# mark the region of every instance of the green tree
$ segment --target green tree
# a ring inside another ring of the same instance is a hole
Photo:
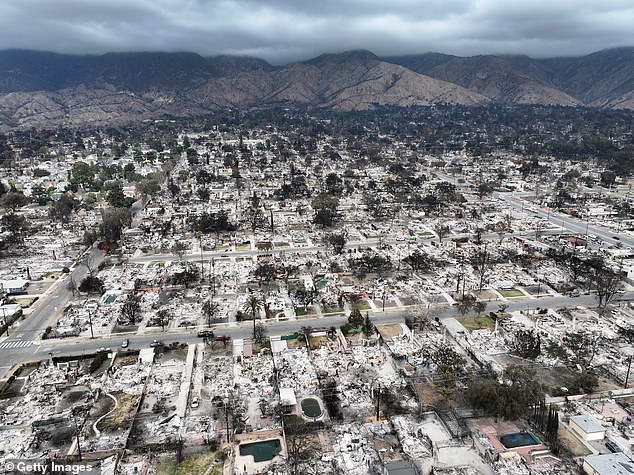
[[[114,243],[118,242],[122,235],[122,232],[124,228],[130,225],[131,221],[131,213],[129,208],[112,208],[102,210],[102,215],[101,234],[106,242],[110,243]]]
[[[21,193],[15,192],[8,192],[0,197],[0,206],[11,211],[13,214],[17,209],[26,205],[29,201],[29,199]]]
[[[339,218],[339,214],[337,210],[339,205],[339,199],[326,193],[322,193],[314,198],[311,204],[314,211],[313,222],[318,225],[322,226],[324,228],[332,226]]]
[[[544,395],[543,388],[535,378],[534,374],[527,369],[516,366],[508,366],[499,378],[495,373],[473,376],[469,379],[465,396],[470,405],[475,409],[489,416],[501,417],[507,420],[515,420],[525,415],[528,409],[539,401],[543,401]]]
[[[411,267],[412,271],[416,272],[421,271],[430,271],[435,261],[427,254],[419,250],[415,250],[415,251],[404,259],[405,263]]]
[[[122,185],[118,180],[107,187],[108,190],[106,199],[111,206],[115,208],[129,208],[132,204],[134,202],[134,198],[128,197],[125,196]]]
[[[376,330],[374,325],[371,321],[368,313],[366,313],[366,315],[364,319],[363,320],[362,328],[363,332],[367,339],[368,338],[369,338],[375,334]]]
[[[63,223],[68,223],[70,219],[71,213],[75,210],[77,206],[77,202],[73,198],[66,194],[63,194],[59,200],[53,202],[49,210],[49,217],[54,220],[59,221]]]
[[[50,172],[46,170],[38,168],[35,168],[33,171],[33,176],[37,178],[48,176],[50,175]]]
[[[127,180],[131,180],[134,178],[135,172],[135,165],[132,163],[127,163],[123,168],[123,178]]]
[[[30,228],[27,219],[23,216],[11,212],[11,213],[5,215],[0,218],[0,228],[4,232],[8,232],[7,242],[11,244],[17,244],[23,242],[26,235]]]
[[[347,242],[347,232],[341,232],[339,233],[331,233],[326,236],[326,242],[333,250],[334,254],[341,254],[344,249]]]
[[[105,290],[104,282],[99,278],[95,276],[88,274],[81,282],[78,288],[80,292],[92,293],[96,293],[103,294]]]

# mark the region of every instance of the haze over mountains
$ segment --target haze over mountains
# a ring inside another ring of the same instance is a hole
[[[618,48],[575,58],[534,59],[524,56],[491,56],[459,57],[435,53],[383,58],[366,51],[322,55],[312,60],[275,67],[257,58],[222,56],[206,58],[193,53],[110,53],[100,56],[76,56],[20,50],[0,51],[0,123],[6,126],[39,126],[118,122],[136,119],[207,113],[220,108],[260,108],[295,105],[342,110],[366,110],[380,105],[401,106],[422,106],[444,103],[472,106],[491,103],[581,106],[622,109],[634,109],[634,48]]]

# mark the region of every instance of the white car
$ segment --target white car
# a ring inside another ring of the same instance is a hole
[[[191,406],[191,408],[198,408],[199,406],[199,398],[197,397],[193,397],[190,404]]]

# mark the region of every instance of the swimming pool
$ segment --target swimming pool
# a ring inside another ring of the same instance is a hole
[[[323,413],[320,405],[318,401],[314,398],[306,398],[301,401],[301,405],[302,411],[307,417],[314,418],[320,417]]]
[[[528,432],[518,432],[504,435],[499,437],[500,442],[504,445],[506,449],[534,445],[539,445],[540,441],[532,434]]]
[[[281,452],[281,443],[279,439],[273,439],[271,440],[261,441],[257,442],[242,444],[239,446],[240,456],[252,455],[255,462],[271,461],[275,456]]]

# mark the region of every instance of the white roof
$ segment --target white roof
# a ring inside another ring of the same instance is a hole
[[[5,316],[11,316],[18,312],[21,308],[22,307],[18,304],[6,304],[1,306],[0,307],[0,313],[2,313],[4,317]]]
[[[5,289],[21,288],[28,284],[28,281],[23,279],[14,279],[10,280],[0,280],[0,285]]]
[[[605,428],[593,418],[589,416],[585,415],[576,415],[578,416],[573,416],[569,419],[576,424],[586,433],[592,433],[605,432]]]
[[[597,475],[631,475],[634,471],[634,462],[622,452],[608,454],[588,456],[583,460],[592,467]]]
[[[280,393],[280,401],[283,406],[292,406],[297,404],[297,402],[294,390],[291,388],[284,387],[280,387],[279,391]]]

